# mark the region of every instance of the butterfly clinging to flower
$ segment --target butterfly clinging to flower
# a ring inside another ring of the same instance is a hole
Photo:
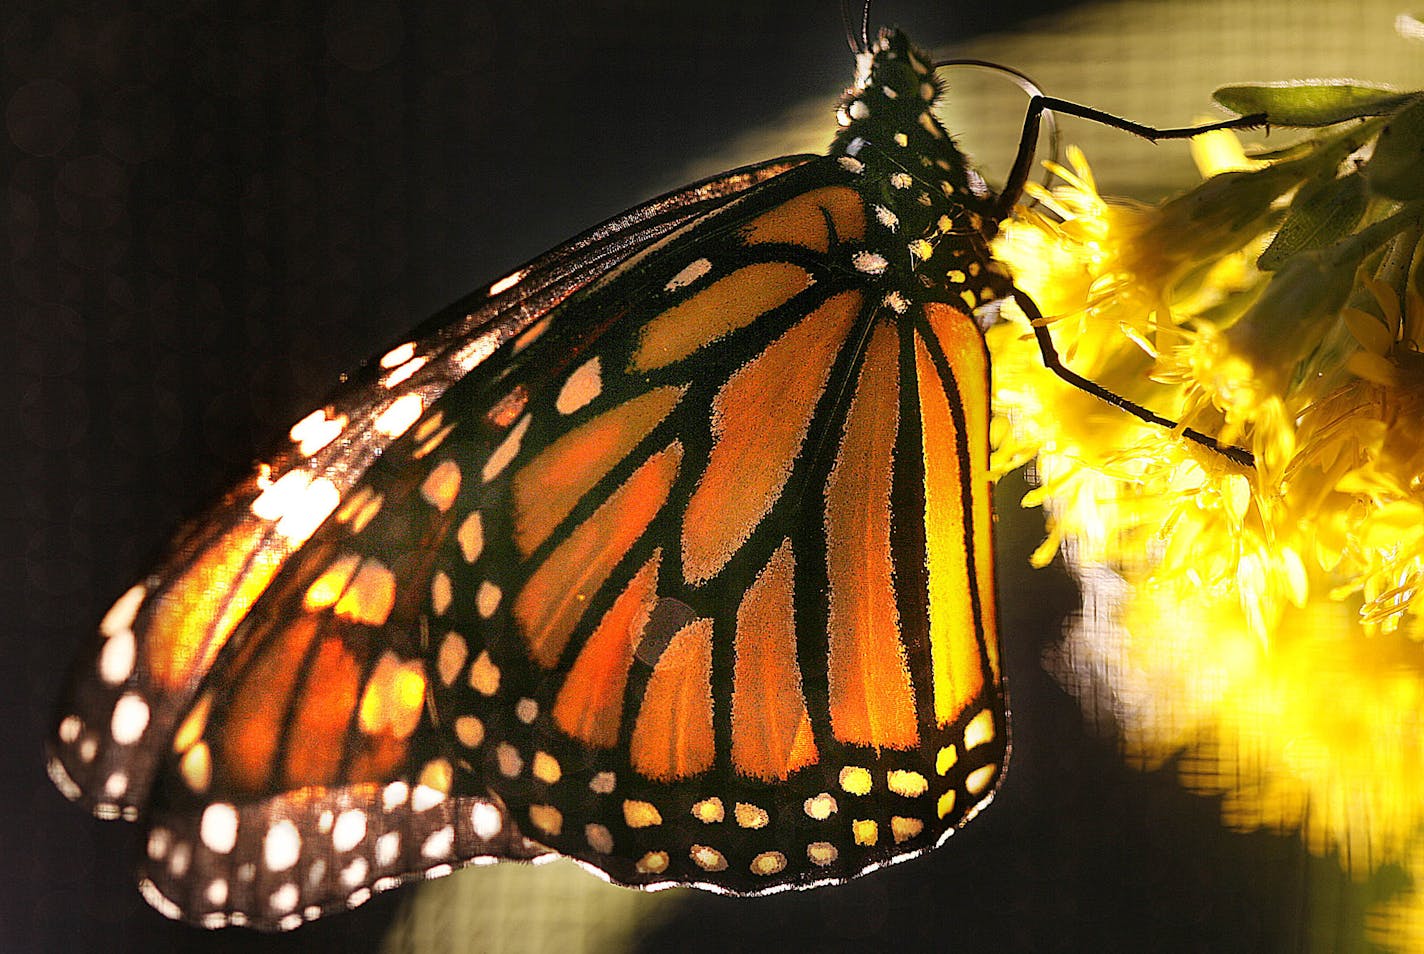
[[[1029,168],[1022,155],[1002,196],[986,187],[935,117],[936,67],[896,30],[862,46],[828,155],[781,158],[705,180],[626,212],[456,303],[360,370],[290,430],[288,443],[177,537],[160,565],[113,604],[61,705],[49,768],[60,789],[101,816],[139,818],[148,829],[140,888],[159,911],[199,924],[289,927],[399,884],[483,859],[565,855],[620,885],[687,885],[745,895],[840,881],[933,848],[985,807],[1005,772],[1009,729],[997,642],[988,461],[989,367],[975,309],[1016,293],[987,247]]]

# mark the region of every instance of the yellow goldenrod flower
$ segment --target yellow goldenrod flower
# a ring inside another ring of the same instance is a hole
[[[1039,306],[1067,365],[1119,395],[1254,453],[1254,468],[1150,426],[1067,385],[1045,368],[1028,323],[1009,302],[988,337],[993,359],[997,472],[1031,462],[1037,485],[1023,503],[1044,506],[1049,534],[1033,561],[1044,565],[1061,549],[1085,589],[1084,608],[1057,661],[1071,682],[1106,699],[1130,754],[1153,767],[1187,753],[1187,786],[1221,798],[1223,821],[1234,827],[1300,831],[1312,851],[1335,854],[1357,875],[1394,862],[1424,881],[1424,497],[1424,200],[1398,200],[1400,176],[1392,167],[1386,195],[1346,157],[1389,126],[1383,114],[1315,139],[1272,163],[1250,162],[1224,132],[1197,151],[1208,181],[1156,208],[1102,197],[1080,152],[1070,152],[1057,189],[1033,192],[1041,206],[1008,222],[994,251]],[[1392,907],[1397,931],[1377,919],[1373,935],[1402,950],[1424,935],[1424,889]],[[1330,229],[1312,217],[1322,208],[1337,216]]]

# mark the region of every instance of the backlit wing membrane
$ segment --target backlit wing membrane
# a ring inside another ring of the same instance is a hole
[[[1009,288],[986,254],[993,204],[928,110],[938,94],[930,69],[899,34],[885,34],[842,110],[843,128],[827,158],[780,160],[720,177],[635,210],[483,290],[395,346],[291,431],[291,443],[181,538],[159,570],[114,605],[62,711],[50,769],[61,789],[107,815],[144,813],[149,825],[143,891],[163,912],[200,923],[288,927],[401,882],[481,859],[566,855],[623,885],[689,884],[746,895],[845,879],[936,846],[982,808],[1002,778],[1008,731],[994,622],[986,348],[969,311]]]

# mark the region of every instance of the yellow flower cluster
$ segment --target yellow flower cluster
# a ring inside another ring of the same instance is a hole
[[[1424,884],[1424,391],[1423,201],[1380,197],[1345,179],[1381,118],[1320,138],[1272,163],[1247,160],[1231,133],[1209,133],[1192,144],[1207,181],[1156,208],[1102,198],[1080,153],[1053,167],[1060,186],[1030,192],[1039,205],[1008,222],[994,250],[1044,314],[1065,365],[1133,402],[1253,453],[1254,467],[1146,424],[1066,384],[1046,368],[1027,322],[1011,303],[989,335],[994,375],[996,472],[1030,463],[1037,485],[1024,504],[1044,506],[1049,536],[1034,558],[1042,566],[1061,550],[1085,589],[1084,609],[1059,654],[1077,686],[1096,675],[1130,753],[1152,767],[1185,754],[1194,771],[1183,782],[1222,799],[1224,821],[1235,827],[1302,831],[1310,846],[1360,875],[1384,863],[1403,863]],[[1312,204],[1359,211],[1326,241],[1291,245],[1293,215]],[[1424,942],[1423,907],[1387,922],[1410,939],[1378,935],[1392,945]],[[1325,190],[1360,195],[1354,200],[1315,200]]]

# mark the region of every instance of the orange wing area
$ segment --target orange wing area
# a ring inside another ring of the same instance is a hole
[[[715,757],[711,668],[713,622],[709,619],[695,619],[675,633],[660,657],[649,680],[631,739],[630,760],[634,768],[650,779],[665,781],[689,777],[710,768]]]
[[[788,301],[811,285],[811,275],[796,264],[772,261],[748,265],[715,282],[688,300],[664,311],[648,321],[631,361],[632,371],[643,372],[666,366],[687,357],[696,351],[738,329]]]
[[[187,721],[175,740],[182,780],[192,793],[247,797],[308,786],[390,781],[408,767],[412,738],[425,710],[426,665],[407,634],[428,599],[431,578],[434,553],[417,542],[450,534],[461,471],[453,459],[430,457],[379,495],[357,494],[368,501],[385,500],[385,506],[368,511],[367,505],[343,508],[273,584],[267,615],[250,621],[231,660],[209,679],[200,721]],[[362,553],[374,547],[381,555]]]
[[[543,543],[583,496],[664,419],[685,393],[685,388],[668,386],[635,397],[565,434],[542,451],[515,475],[512,485],[514,500],[514,540],[526,556]]]
[[[826,223],[828,217],[839,241],[864,239],[866,220],[864,201],[853,189],[842,186],[833,186],[809,191],[791,199],[753,220],[743,228],[744,239],[748,245],[779,243],[798,245],[814,251],[827,252],[831,244],[831,235]]]
[[[236,626],[268,586],[286,554],[281,548],[261,546],[268,528],[257,520],[241,524],[197,557],[171,585],[150,617],[145,655],[148,669],[157,684],[171,690],[180,688],[196,675],[207,671]]]
[[[832,297],[732,375],[715,396],[712,411],[713,448],[704,471],[685,511],[683,535],[683,575],[692,583],[701,583],[718,573],[779,496],[804,441],[814,409],[861,304],[860,292],[845,292]]]
[[[898,430],[899,387],[898,336],[892,324],[880,323],[873,332],[847,416],[839,451],[824,492],[829,592],[829,703],[833,734],[843,743],[907,750],[919,741],[914,697],[896,602],[890,539],[894,449]]]
[[[544,668],[552,668],[558,661],[573,630],[583,616],[587,599],[601,588],[625,553],[642,535],[663,504],[677,474],[683,454],[681,444],[673,443],[640,466],[624,485],[614,492],[592,517],[572,532],[531,575],[515,599],[513,613],[529,645],[529,656]]]
[[[984,688],[970,567],[973,551],[964,504],[964,485],[973,477],[965,473],[960,442],[968,440],[951,411],[949,392],[922,339],[916,333],[915,350],[921,412],[925,481],[925,516],[929,595],[931,658],[935,720],[941,725],[948,725]]]
[[[657,571],[662,556],[659,549],[639,571],[604,616],[580,652],[560,690],[552,715],[555,722],[569,736],[598,748],[610,748],[617,743],[622,720],[624,691],[637,642],[656,597]]]
[[[984,633],[997,633],[994,569],[992,484],[988,478],[990,399],[988,358],[982,336],[973,319],[954,308],[934,303],[926,307],[927,318],[954,375],[961,384],[956,394],[963,409],[971,471],[970,482],[974,527],[974,559]],[[992,672],[997,676],[999,671],[997,638],[986,639],[986,647]]]
[[[816,762],[819,757],[812,735],[796,653],[794,592],[794,554],[789,539],[778,548],[746,594],[737,612],[733,685],[731,703],[732,735],[731,761],[737,773],[766,781],[783,780],[795,770]]]

